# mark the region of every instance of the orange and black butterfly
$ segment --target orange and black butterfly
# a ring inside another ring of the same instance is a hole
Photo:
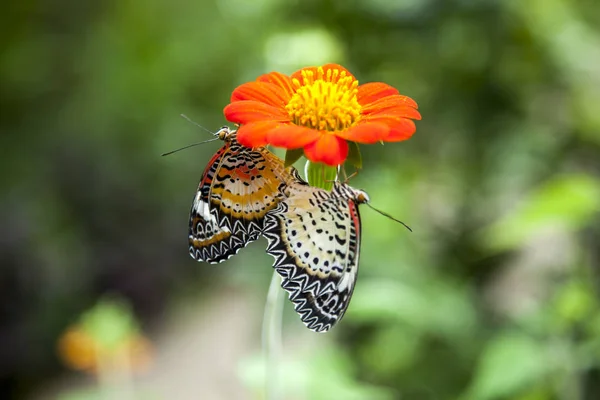
[[[236,131],[223,126],[215,135],[225,143],[210,160],[203,174],[191,208],[189,223],[189,250],[191,257],[198,261],[218,263],[228,259],[249,243],[258,239],[262,233],[264,216],[271,210],[275,208],[283,197],[283,189],[292,182],[302,182],[294,167],[285,168],[283,160],[264,148],[251,149],[240,145],[236,139]]]

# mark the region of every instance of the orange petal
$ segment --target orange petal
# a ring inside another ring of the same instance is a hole
[[[256,80],[259,82],[264,82],[271,83],[275,85],[284,90],[287,96],[286,99],[286,103],[293,94],[295,92],[292,86],[291,82],[292,82],[290,77],[284,74],[277,72],[272,72],[267,74],[262,75]]]
[[[267,137],[269,132],[281,124],[273,121],[260,121],[256,122],[253,122],[243,125],[237,129],[237,141],[244,146],[253,148],[267,145],[268,143]]]
[[[419,120],[421,119],[420,113],[412,105],[408,104],[406,99],[408,99],[413,103],[412,99],[406,97],[406,96],[392,95],[378,100],[372,103],[363,106],[361,112],[364,115],[387,114],[392,114],[400,117],[411,118]]]
[[[277,107],[283,108],[289,100],[289,97],[283,89],[273,84],[265,82],[248,82],[236,88],[233,92],[231,98],[231,102],[250,100],[258,101]]]
[[[413,120],[403,118],[398,121],[394,126],[390,126],[390,131],[387,137],[381,139],[384,141],[393,142],[407,140],[416,132],[416,128],[415,124]]]
[[[349,76],[356,80],[355,76],[348,70],[339,64],[330,63],[322,66],[326,77],[328,69],[329,70],[339,70],[340,72],[344,71],[346,72],[346,76]],[[332,82],[337,82],[337,79],[334,81]]]
[[[280,124],[275,128],[270,130],[267,138],[268,142],[274,146],[289,149],[301,148],[318,139],[321,134],[317,131],[312,129],[291,124]]]
[[[384,83],[378,82],[374,82],[361,85],[358,88],[357,99],[360,105],[366,105],[382,98],[387,97],[393,95],[399,95],[398,90],[391,86]]]
[[[393,115],[384,115],[377,118],[373,118],[370,122],[376,122],[386,124],[389,128],[389,132],[381,138],[382,141],[391,142],[402,141],[410,138],[416,131],[416,127],[414,121],[406,118],[397,117]]]
[[[70,328],[60,337],[58,345],[59,354],[62,359],[68,366],[78,370],[88,370],[96,368],[98,358],[97,349],[98,345],[91,336],[81,329],[77,327]]]
[[[345,160],[348,154],[348,145],[345,140],[331,134],[321,134],[320,138],[314,142],[304,147],[304,153],[308,159],[314,162],[320,162],[332,166],[336,166],[342,164]]]
[[[377,142],[388,136],[390,128],[386,123],[376,122],[367,122],[363,123],[359,123],[355,126],[344,131],[336,134],[337,136],[346,140],[367,144],[372,144]]]
[[[399,101],[407,105],[408,106],[418,109],[418,104],[411,98],[407,96],[401,95],[399,95]]]
[[[322,66],[324,73],[325,78],[329,70],[338,70],[339,74],[334,78],[330,80],[331,82],[336,83],[339,79],[341,72],[345,70],[346,76],[350,76],[354,79],[356,79],[352,73],[351,73],[345,68],[340,65],[331,63],[330,64],[326,64]],[[306,67],[299,70],[295,72],[291,75],[291,79],[297,79],[303,85],[302,71],[308,71],[308,70],[312,71],[315,77],[317,77],[318,67],[314,66],[315,67]]]
[[[245,100],[231,103],[224,108],[224,114],[227,120],[234,123],[245,124],[252,122],[270,120],[278,122],[289,122],[289,115],[284,110],[258,101]]]

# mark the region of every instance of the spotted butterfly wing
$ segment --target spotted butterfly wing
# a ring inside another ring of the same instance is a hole
[[[291,167],[285,169],[283,161],[265,148],[250,149],[239,144],[236,139],[236,132],[224,127],[215,135],[225,142],[224,146],[216,152],[208,164],[203,174],[191,208],[189,224],[189,250],[191,257],[198,261],[217,263],[224,261],[237,253],[242,248],[259,237],[263,228],[263,221],[267,212],[276,207],[282,196],[282,191],[286,184],[296,180],[297,172]]]
[[[264,234],[268,241],[267,252],[275,258],[274,267],[282,278],[282,287],[287,291],[296,311],[309,329],[319,332],[327,331],[342,318],[349,304],[357,277],[361,235],[361,225],[358,204],[368,202],[368,194],[342,183],[336,182],[331,192],[306,185],[292,184],[286,190],[287,198],[281,201],[277,207],[266,216]]]

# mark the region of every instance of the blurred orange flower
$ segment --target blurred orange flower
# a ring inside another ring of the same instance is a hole
[[[72,326],[64,332],[59,340],[58,347],[59,354],[64,363],[71,368],[77,370],[91,372],[97,372],[100,367],[100,363],[104,363],[106,367],[116,371],[122,368],[129,368],[135,371],[145,371],[152,362],[152,346],[149,340],[138,334],[133,335],[122,342],[114,349],[105,347],[91,335],[79,326]]]
[[[238,131],[237,138],[240,143],[248,147],[257,147],[269,144],[288,149],[304,148],[304,154],[309,160],[333,166],[343,164],[348,154],[348,141],[370,144],[380,141],[394,142],[409,139],[416,130],[414,120],[421,120],[416,102],[410,98],[399,94],[398,90],[384,83],[376,82],[359,85],[357,79],[345,68],[336,64],[327,64],[322,66],[303,68],[289,76],[277,72],[273,72],[260,76],[256,81],[243,84],[235,89],[231,97],[231,103],[225,107],[224,114],[228,120],[241,125]]]

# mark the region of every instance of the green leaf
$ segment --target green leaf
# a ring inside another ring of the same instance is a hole
[[[357,346],[357,354],[360,358],[361,365],[363,365],[371,371],[384,378],[393,379],[397,377],[398,370],[411,367],[414,363],[418,361],[422,334],[418,330],[407,324],[401,323],[391,323],[391,321],[387,321],[380,329],[373,332],[372,340],[365,341]]]
[[[594,215],[600,211],[600,182],[591,176],[583,174],[579,175],[566,175],[555,178],[545,183],[535,191],[512,213],[490,227],[485,233],[485,238],[489,247],[498,250],[508,249],[520,246],[524,242],[534,237],[541,231],[547,228],[557,227],[569,231],[575,231],[584,227],[591,223]]]
[[[547,351],[540,342],[533,338],[520,333],[508,333],[496,338],[487,345],[480,360],[477,372],[465,398],[481,400],[505,398],[516,395],[528,388],[535,386],[535,382],[541,382],[551,367]]]
[[[337,175],[337,168],[333,167],[320,163],[315,163],[308,161],[307,175],[308,183],[313,186],[329,190],[333,187],[333,182]]]
[[[596,301],[593,288],[589,286],[587,282],[572,282],[561,288],[558,294],[556,304],[554,308],[559,317],[568,325],[574,322],[587,320],[591,315],[596,306]]]
[[[340,399],[349,400],[389,400],[397,398],[391,389],[373,385],[356,380],[355,362],[348,354],[333,344],[323,349],[312,349],[294,350],[278,363],[278,369],[281,386],[285,388],[287,392],[296,394],[295,398],[304,398],[318,400]],[[248,387],[257,393],[257,398],[264,398],[264,392],[266,376],[265,358],[257,355],[242,360],[238,367],[239,378]]]
[[[362,158],[360,150],[358,143],[349,141],[348,143],[349,147],[349,152],[347,158],[347,162],[359,169],[363,168],[362,167]]]
[[[291,149],[286,151],[285,158],[285,164],[284,162],[285,167],[291,166],[292,165],[302,157],[304,152],[302,148],[298,148],[300,149]]]
[[[444,283],[429,282],[425,285],[391,280],[372,279],[364,278],[356,288],[352,300],[352,311],[346,318],[352,321],[369,324],[377,324],[383,322],[397,321],[412,327],[416,330],[430,332],[452,338],[469,337],[476,322],[476,312],[469,298],[461,286],[455,286]]]

